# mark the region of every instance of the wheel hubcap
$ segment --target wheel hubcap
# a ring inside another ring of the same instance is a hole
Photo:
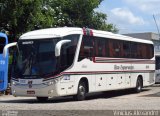
[[[82,95],[86,94],[85,93],[85,88],[82,86],[79,87],[80,93]]]
[[[139,81],[138,84],[138,90],[141,90],[141,85]]]

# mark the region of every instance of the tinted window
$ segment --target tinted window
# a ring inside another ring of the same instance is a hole
[[[131,42],[130,47],[131,52],[130,53],[131,56],[129,57],[134,58],[139,58],[139,54],[138,56],[139,52],[138,47],[138,43],[134,42]]]
[[[3,53],[3,49],[6,43],[6,39],[2,37],[0,37],[0,53]]]
[[[97,37],[84,36],[82,40],[81,47],[80,51],[79,60],[81,60],[85,58],[94,57],[102,57],[119,58],[126,58],[143,59],[148,59],[153,58],[154,54],[154,49],[153,45],[149,44],[135,42],[119,40],[107,38]]]
[[[93,53],[94,47],[93,49],[94,45],[93,47],[94,43],[94,41],[92,40],[94,40],[92,36],[83,36],[81,44],[80,53],[79,52],[79,57],[78,61],[79,61],[85,58],[90,58],[94,56],[94,51]]]
[[[109,57],[118,58],[127,58],[142,59],[149,59],[154,57],[154,49],[153,45],[149,44],[142,43],[132,42],[126,41],[116,40],[110,39],[108,40],[109,42]]]
[[[160,68],[160,57],[158,55],[156,58],[156,70],[159,70]]]
[[[107,39],[98,37],[93,38],[95,39],[94,49],[95,53],[95,57],[107,57],[109,54],[108,50],[109,52],[108,47],[108,43]]]
[[[74,56],[76,49],[77,44],[79,37],[79,35],[71,35],[60,38],[43,39],[31,40],[25,40],[21,41],[21,39],[18,43],[18,48],[20,49],[16,52],[18,53],[14,55],[15,58],[14,63],[14,67],[13,76],[16,78],[41,78],[41,76],[49,77],[57,74],[69,67],[73,62]],[[62,40],[71,40],[71,42],[66,44],[63,44],[61,48],[61,55],[58,57],[55,56],[55,47],[58,42]],[[34,75],[33,77],[30,75]]]
[[[60,64],[61,70],[62,70],[67,68],[72,65],[74,58],[77,46],[77,44],[79,39],[79,35],[70,35],[66,36],[62,39],[66,40],[70,40],[72,41],[68,43],[63,45],[61,51],[61,64],[60,62],[61,66]]]
[[[109,39],[108,42],[109,40],[108,46],[109,44],[109,52],[108,50],[109,54],[109,57],[118,58],[124,57],[123,56],[123,42],[119,40],[115,40]]]
[[[154,46],[153,45],[149,45],[148,43],[146,50],[147,48],[146,52],[147,50],[147,58],[150,58],[148,59],[153,58],[154,54]]]

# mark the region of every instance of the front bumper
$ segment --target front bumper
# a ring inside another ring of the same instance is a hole
[[[12,88],[12,95],[15,96],[19,96],[34,97],[51,97],[58,96],[56,86],[56,84],[54,84],[48,85],[43,83],[39,84],[32,84],[31,86],[28,84],[20,84],[16,82],[13,82],[12,80],[11,90]]]

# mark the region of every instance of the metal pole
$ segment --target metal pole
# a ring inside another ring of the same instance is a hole
[[[153,16],[157,29],[159,37],[160,40],[160,33],[157,22],[155,17],[153,13]]]

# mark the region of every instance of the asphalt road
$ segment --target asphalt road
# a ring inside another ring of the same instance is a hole
[[[8,96],[0,96],[0,115],[6,116],[22,116],[20,115],[27,116],[32,116],[36,115],[43,116],[53,116],[57,115],[62,116],[68,116],[68,115],[72,116],[87,115],[94,116],[100,115],[109,116],[113,115],[117,116],[122,114],[123,115],[128,113],[128,115],[132,115],[136,111],[144,111],[151,114],[151,111],[153,111],[152,114],[155,113],[155,115],[160,116],[160,85],[155,85],[151,87],[144,88],[142,92],[137,94],[130,90],[113,91],[107,92],[90,94],[87,96],[87,100],[83,101],[75,101],[70,97],[61,97],[49,99],[50,100],[44,103],[41,103],[36,100],[36,98],[20,97],[14,97],[10,95]],[[120,114],[119,111],[123,111]],[[3,114],[8,113],[8,115]],[[118,113],[116,112],[114,111],[118,111]]]

